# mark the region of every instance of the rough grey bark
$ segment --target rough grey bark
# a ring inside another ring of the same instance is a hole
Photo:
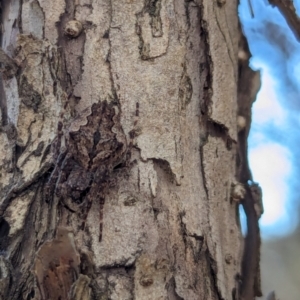
[[[1,158],[0,281],[1,299],[239,299],[240,282],[253,282],[255,274],[249,273],[249,278],[242,278],[241,271],[243,245],[238,216],[237,203],[231,193],[237,177],[236,161],[239,154],[237,142],[237,123],[238,45],[240,37],[236,1],[122,0],[11,0],[2,2],[3,31],[1,44],[4,51],[14,62],[13,67],[1,59],[4,68],[1,87],[1,117],[0,148]],[[253,100],[247,100],[247,110]]]

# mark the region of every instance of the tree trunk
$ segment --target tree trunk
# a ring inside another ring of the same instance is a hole
[[[246,184],[251,176],[247,173],[246,142],[250,119],[250,107],[253,97],[245,93],[238,114],[248,113],[240,118],[242,135],[238,140],[237,119],[238,105],[237,96],[239,73],[238,44],[241,36],[237,15],[237,1],[125,0],[2,0],[2,57],[0,150],[1,186],[0,227],[0,299],[254,299],[255,293],[253,287],[256,275],[252,272],[242,274],[243,239],[240,230],[237,199],[243,197],[244,190],[232,196],[238,181]],[[258,262],[254,256],[251,266],[256,270]],[[248,62],[246,46],[242,60]],[[250,292],[246,292],[245,283],[250,281]]]

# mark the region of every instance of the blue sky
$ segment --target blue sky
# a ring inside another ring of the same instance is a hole
[[[300,151],[300,90],[299,86],[300,70],[300,44],[295,38],[283,17],[277,9],[269,5],[267,0],[251,0],[255,17],[251,19],[251,14],[248,4],[248,0],[242,0],[239,9],[239,13],[244,32],[248,40],[252,55],[251,64],[252,68],[261,70],[262,85],[252,109],[253,116],[251,130],[249,138],[249,160],[254,180],[260,183],[263,189],[263,197],[265,212],[261,219],[262,236],[266,238],[279,236],[286,234],[295,229],[298,219],[300,199],[300,158],[298,158]],[[296,0],[295,5],[299,13],[300,10],[300,0]]]

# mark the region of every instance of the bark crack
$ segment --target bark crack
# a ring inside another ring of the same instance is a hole
[[[207,244],[207,248],[205,252],[205,256],[206,258],[207,264],[209,267],[209,273],[212,283],[214,290],[218,300],[225,300],[222,296],[220,291],[218,287],[217,270],[217,266],[216,262],[211,254]]]
[[[235,68],[234,60],[231,54],[229,49],[231,48],[227,42],[226,36],[221,26],[220,27],[220,23],[217,15],[215,9],[215,5],[213,5],[214,13],[215,18],[219,29],[221,34],[223,37],[225,43],[227,47],[226,48],[228,54],[228,58],[229,57],[232,64],[232,67]],[[234,72],[235,77],[235,81],[237,79],[236,76],[236,72]],[[225,17],[226,18],[226,22],[227,22],[227,18]]]
[[[207,130],[209,135],[213,137],[221,138],[224,142],[226,146],[227,149],[230,150],[232,149],[232,144],[234,143],[236,144],[237,142],[233,139],[230,137],[228,128],[224,125],[209,118],[207,122]]]
[[[139,39],[139,47],[140,56],[142,60],[149,60],[161,57],[167,54],[167,50],[169,46],[168,29],[164,28],[163,30],[163,21],[161,17],[162,1],[160,0],[145,0],[143,9],[138,13],[136,13],[136,33]],[[150,25],[151,29],[151,35],[149,36],[145,27]],[[155,44],[157,39],[162,39],[162,43]],[[153,48],[156,48],[153,53]],[[148,18],[151,20],[148,22]]]
[[[208,189],[207,182],[205,174],[204,157],[204,150],[203,148],[204,144],[202,145],[200,145],[200,150],[199,148],[200,156],[201,172],[203,184],[204,189],[207,202],[208,200],[209,202],[209,194]]]

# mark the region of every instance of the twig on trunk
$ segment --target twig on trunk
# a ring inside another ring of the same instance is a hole
[[[293,1],[289,0],[269,0],[269,2],[272,6],[276,6],[282,14],[286,20],[290,28],[294,34],[297,40],[300,41],[300,18],[297,16],[295,7],[294,6]]]

